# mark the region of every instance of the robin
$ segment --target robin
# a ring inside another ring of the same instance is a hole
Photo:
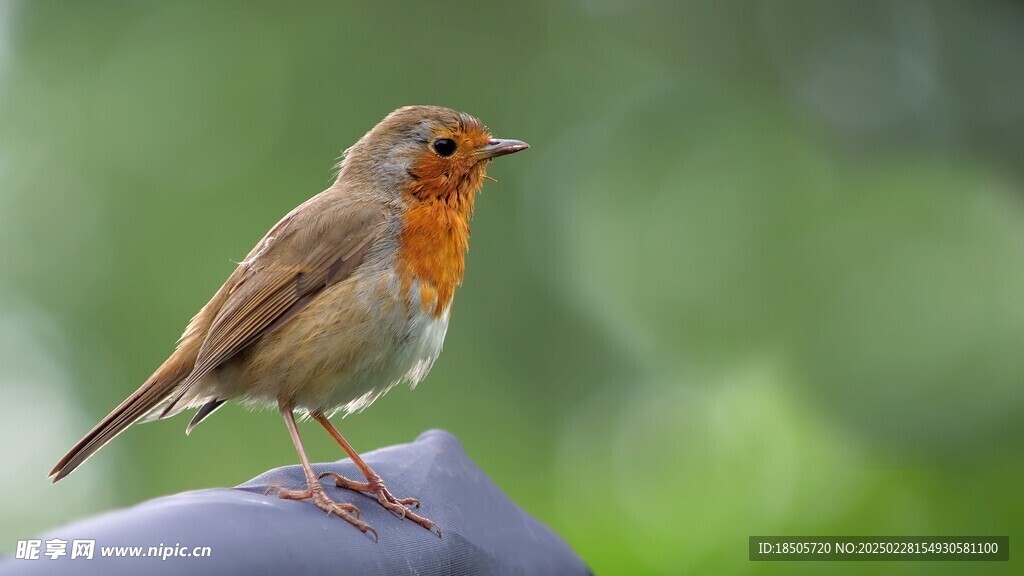
[[[426,376],[442,348],[456,287],[462,282],[470,232],[469,221],[490,160],[529,148],[523,141],[493,138],[485,126],[468,114],[436,106],[406,106],[391,113],[344,153],[335,183],[290,212],[269,231],[187,326],[174,352],[143,385],[120,404],[76,444],[49,473],[56,483],[131,424],[170,417],[188,408],[199,408],[187,426],[187,433],[229,400],[277,404],[305,472],[307,488],[299,490],[271,487],[281,499],[308,500],[377,538],[377,532],[360,518],[356,506],[331,500],[318,480],[329,475],[337,486],[373,495],[382,507],[441,535],[435,523],[409,509],[420,501],[395,497],[328,419],[334,414],[361,411],[402,381],[414,386]],[[332,473],[315,476],[295,424],[295,414],[307,415],[321,424],[360,469],[366,481],[357,481]]]

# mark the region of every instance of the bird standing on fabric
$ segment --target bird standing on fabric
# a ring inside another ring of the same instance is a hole
[[[330,415],[362,410],[401,381],[413,386],[424,378],[441,351],[455,290],[463,278],[474,201],[491,159],[529,148],[525,142],[492,138],[486,127],[471,116],[442,107],[412,106],[395,110],[345,152],[337,178],[330,187],[290,212],[268,232],[188,325],[173,354],[134,392],[79,441],[49,473],[56,483],[132,423],[169,417],[189,408],[198,407],[187,432],[229,400],[278,406],[307,475],[305,490],[275,488],[281,499],[306,499],[376,537],[376,531],[360,519],[357,507],[329,499],[311,467],[295,424],[295,412],[313,417],[341,446],[365,476],[365,483],[329,473],[337,486],[373,495],[383,507],[442,535],[437,525],[407,508],[420,503],[414,498],[396,498],[330,422]]]

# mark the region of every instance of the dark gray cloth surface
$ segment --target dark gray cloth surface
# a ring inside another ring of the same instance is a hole
[[[209,489],[168,496],[63,526],[43,535],[39,539],[95,539],[94,559],[70,558],[71,543],[67,555],[54,560],[42,555],[34,560],[6,558],[0,565],[0,575],[125,574],[161,575],[266,574],[356,575],[413,574],[421,575],[474,574],[589,574],[588,569],[560,537],[519,508],[469,459],[458,440],[448,432],[434,430],[423,433],[415,442],[381,449],[364,455],[365,460],[380,474],[396,497],[416,496],[423,502],[418,512],[436,522],[444,532],[444,539],[407,520],[402,520],[379,506],[373,498],[335,487],[329,478],[324,484],[333,500],[357,504],[364,519],[379,532],[379,543],[341,519],[326,514],[307,501],[288,501],[262,494],[273,483],[294,489],[306,486],[299,465],[273,469],[234,489]],[[129,558],[101,557],[100,547],[111,546],[210,546],[211,557]],[[357,467],[348,459],[338,462],[313,465],[317,473],[332,471],[361,480]]]

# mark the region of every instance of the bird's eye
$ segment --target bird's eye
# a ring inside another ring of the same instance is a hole
[[[456,144],[452,139],[444,138],[439,138],[433,142],[433,149],[440,157],[448,157],[455,153],[456,149]]]

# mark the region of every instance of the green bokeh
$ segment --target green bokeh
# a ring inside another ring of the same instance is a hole
[[[185,418],[133,428],[67,480],[51,487],[44,475],[65,450],[163,361],[185,324],[278,217],[328,184],[336,156],[389,111],[404,104],[441,104],[479,115],[497,135],[527,140],[532,150],[496,163],[478,205],[465,285],[459,291],[444,352],[427,380],[413,392],[400,388],[339,426],[361,451],[410,440],[427,428],[442,427],[458,435],[475,461],[520,505],[560,533],[599,574],[912,574],[1015,573],[1015,564],[830,564],[750,563],[745,553],[750,534],[1009,534],[1012,548],[1024,537],[1024,171],[1024,11],[1018,3],[539,1],[509,3],[431,2],[2,2],[0,6],[0,397],[5,407],[1,547],[77,517],[174,491],[234,484],[296,459],[278,415],[227,407],[185,439]],[[314,460],[337,460],[340,450],[314,426],[301,427]]]

